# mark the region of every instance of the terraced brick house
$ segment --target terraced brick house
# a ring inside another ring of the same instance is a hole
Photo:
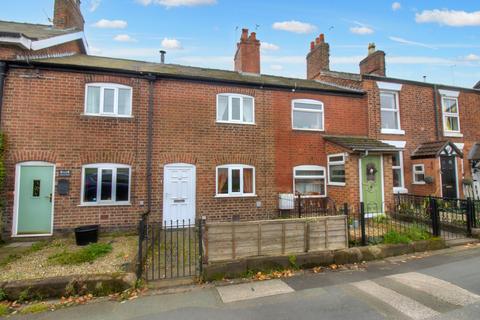
[[[397,148],[397,152],[391,155],[393,180],[393,188],[385,187],[385,193],[408,193],[453,198],[473,197],[480,199],[480,169],[479,165],[480,131],[476,129],[480,124],[480,93],[477,88],[463,88],[446,85],[392,78],[386,75],[385,53],[376,49],[374,44],[369,45],[367,57],[360,62],[358,74],[332,71],[329,68],[329,46],[322,35],[317,42],[312,44],[311,52],[308,59],[323,62],[319,64],[307,63],[309,79],[316,79],[328,84],[337,84],[365,91],[367,98],[367,110],[368,118],[367,125],[368,137],[379,140]]]
[[[466,151],[476,158],[480,150],[473,147],[477,117],[467,117],[465,112],[478,114],[477,90],[439,87],[438,95],[459,93],[457,108],[447,98],[435,109],[424,101],[416,101],[416,90],[434,96],[431,85],[393,79],[371,74],[353,75],[328,71],[329,48],[322,35],[313,44],[307,57],[308,79],[287,78],[262,74],[260,68],[260,44],[255,34],[243,29],[234,59],[235,70],[231,71],[101,57],[88,55],[82,32],[83,22],[77,0],[56,0],[54,25],[37,27],[28,24],[0,22],[0,31],[8,25],[9,39],[0,38],[1,130],[6,137],[5,162],[7,177],[4,193],[6,201],[2,233],[14,237],[48,236],[80,225],[97,224],[106,229],[127,229],[135,227],[142,212],[150,212],[151,218],[159,221],[180,220],[187,224],[200,217],[215,221],[254,220],[277,217],[280,210],[291,210],[291,200],[295,195],[334,202],[339,207],[345,202],[356,210],[360,201],[367,203],[367,210],[372,213],[388,210],[395,192],[435,193],[438,185],[425,184],[426,176],[433,175],[445,152],[457,162],[457,183],[461,184],[461,163],[465,174],[470,169]],[[452,143],[426,145],[427,142],[441,140],[442,120],[449,132],[461,127]],[[46,52],[32,44],[42,38],[56,39]],[[370,68],[378,66],[370,58],[382,55],[373,52],[364,65]],[[439,120],[437,129],[431,115],[436,113]],[[66,33],[59,44],[57,31]],[[23,38],[29,38],[31,45],[26,47]],[[419,106],[410,110],[406,103]],[[410,166],[418,165],[414,174]],[[402,127],[391,127],[398,122]]]

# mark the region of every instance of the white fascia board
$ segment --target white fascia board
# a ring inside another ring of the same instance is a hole
[[[458,91],[446,90],[440,89],[438,90],[440,94],[441,95],[447,97],[453,97],[458,98],[460,92]]]
[[[19,37],[0,37],[0,43],[4,43],[20,45],[22,47],[26,49],[30,49],[31,47],[32,41],[29,39],[23,36]]]
[[[402,87],[402,84],[397,83],[393,83],[377,81],[377,85],[380,90],[399,91],[401,91]]]
[[[85,48],[87,48],[87,44],[84,36],[84,32],[77,32],[75,33],[71,33],[46,39],[41,40],[33,41],[31,45],[31,50],[40,50],[54,46],[59,45],[64,43],[81,39],[83,42],[85,46]]]

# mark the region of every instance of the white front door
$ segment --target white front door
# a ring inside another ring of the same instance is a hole
[[[177,220],[179,226],[195,223],[195,196],[196,192],[195,171],[195,166],[188,164],[170,164],[164,166],[164,183],[163,206],[163,220],[167,227],[172,223],[173,228],[177,225]]]

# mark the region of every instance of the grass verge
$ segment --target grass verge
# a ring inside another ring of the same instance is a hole
[[[406,244],[410,243],[414,241],[426,240],[431,238],[431,235],[426,231],[422,229],[416,227],[412,227],[402,232],[392,230],[384,234],[383,243],[388,244],[399,244],[403,243]]]
[[[9,310],[8,306],[7,306],[4,304],[0,304],[0,317],[5,316],[9,314]]]
[[[43,303],[37,303],[35,304],[29,305],[21,309],[20,314],[30,314],[43,312],[47,311],[51,309],[51,306],[47,304]]]

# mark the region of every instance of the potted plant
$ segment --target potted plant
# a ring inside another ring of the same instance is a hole
[[[464,184],[462,185],[468,186],[472,186],[473,184],[473,180],[470,178],[464,178],[462,182]]]
[[[428,184],[432,184],[434,181],[434,177],[430,176],[425,176],[424,179],[425,183]]]

